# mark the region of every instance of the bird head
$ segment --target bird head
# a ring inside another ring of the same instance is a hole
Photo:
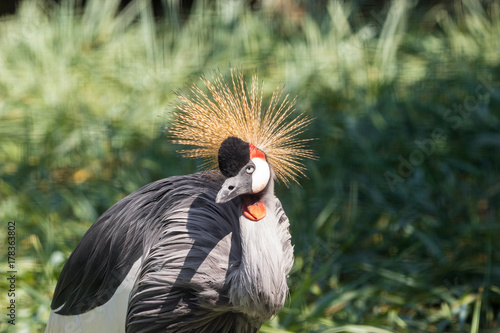
[[[282,98],[283,88],[277,88],[272,95],[267,107],[263,108],[263,87],[259,86],[257,75],[253,76],[250,86],[247,86],[241,71],[231,69],[231,80],[225,80],[222,74],[213,76],[211,80],[203,78],[207,93],[195,84],[191,86],[190,93],[178,96],[180,101],[170,131],[174,138],[173,142],[194,147],[180,151],[184,156],[204,159],[206,169],[214,169],[218,166],[220,171],[226,178],[216,197],[216,203],[224,203],[241,196],[244,216],[251,220],[257,221],[262,219],[266,214],[265,199],[267,194],[272,193],[274,177],[288,185],[290,181],[298,182],[296,178],[304,174],[305,166],[302,160],[315,157],[306,144],[310,140],[297,138],[312,120],[303,113],[293,113],[294,99],[290,100],[288,95]]]
[[[271,169],[264,152],[255,147],[252,143],[248,143],[236,137],[228,137],[222,143],[218,152],[218,158],[219,168],[221,172],[227,179],[223,184],[216,198],[216,203],[224,203],[238,196],[245,194],[256,194],[262,192],[266,187],[271,179]]]

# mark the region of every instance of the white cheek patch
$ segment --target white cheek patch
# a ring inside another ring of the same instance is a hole
[[[267,162],[260,158],[253,158],[252,161],[255,165],[255,170],[252,175],[252,192],[257,193],[261,191],[265,188],[268,183],[270,179],[270,168]]]

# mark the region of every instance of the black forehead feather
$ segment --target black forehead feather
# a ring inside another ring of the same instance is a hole
[[[219,168],[222,174],[226,177],[232,177],[238,174],[242,167],[246,165],[250,160],[250,149],[249,144],[242,140],[236,137],[229,137],[223,141],[219,149],[218,154],[218,158]]]

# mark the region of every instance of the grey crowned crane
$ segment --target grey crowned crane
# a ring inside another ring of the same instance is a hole
[[[275,91],[266,110],[262,110],[262,90],[255,75],[250,88],[246,86],[241,72],[232,69],[230,85],[219,74],[203,81],[208,89],[208,94],[193,84],[187,96],[179,95],[180,102],[170,131],[176,142],[197,147],[180,152],[188,157],[198,157],[206,160],[205,167],[219,170],[166,178],[147,185],[121,200],[110,208],[91,226],[65,264],[55,289],[46,332],[257,332],[263,323],[277,313],[283,306],[288,293],[287,277],[293,263],[293,252],[288,219],[279,200],[274,196],[274,177],[288,184],[304,173],[303,159],[314,157],[304,141],[296,138],[311,121],[302,113],[291,119],[295,99],[282,98],[282,88]]]

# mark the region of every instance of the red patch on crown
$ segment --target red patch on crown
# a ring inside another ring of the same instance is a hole
[[[250,159],[256,158],[260,158],[264,160],[266,160],[265,154],[257,148],[251,143],[249,144],[250,150]]]

